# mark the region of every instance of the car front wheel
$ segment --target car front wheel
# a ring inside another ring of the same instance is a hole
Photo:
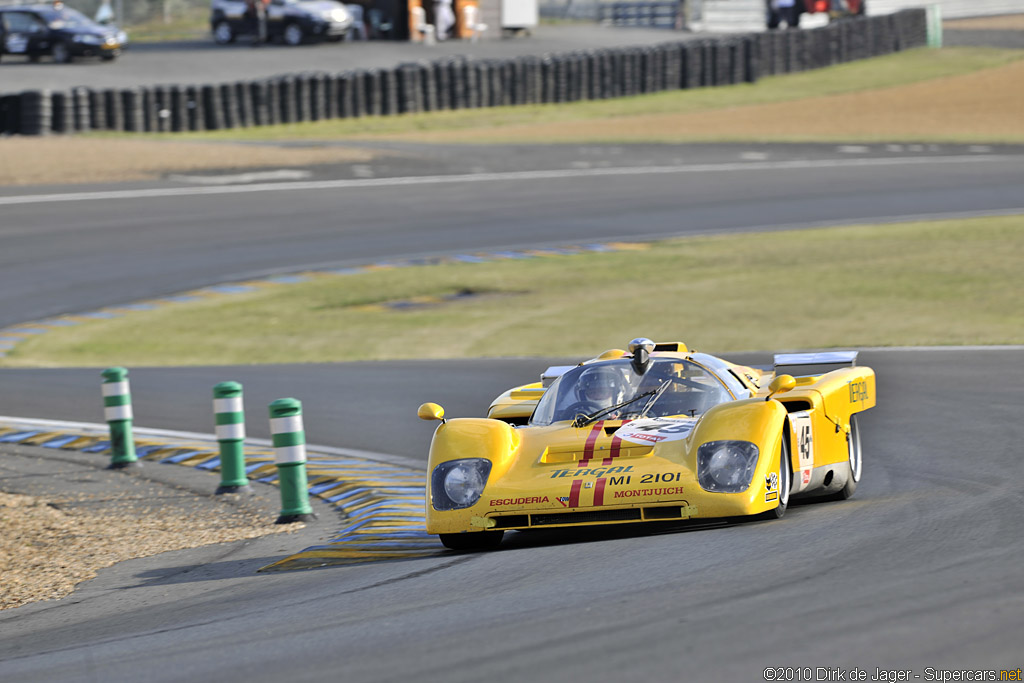
[[[283,39],[284,43],[290,46],[296,46],[304,43],[305,35],[304,31],[300,25],[296,23],[290,23],[285,28],[283,32]]]

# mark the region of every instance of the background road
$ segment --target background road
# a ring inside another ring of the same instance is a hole
[[[273,574],[253,573],[276,556],[252,557],[239,548],[118,565],[69,599],[0,612],[0,681],[354,680],[365,681],[596,680],[761,680],[767,666],[911,669],[1017,669],[1024,630],[1024,552],[1020,405],[1024,402],[1024,349],[867,352],[860,359],[878,372],[879,404],[863,420],[866,473],[854,500],[793,507],[780,522],[682,530],[659,526],[610,532],[513,534],[498,552]],[[43,201],[5,205],[0,223],[0,310],[7,323],[191,288],[232,274],[445,250],[718,231],[928,213],[1015,209],[1024,173],[1017,151],[958,149],[841,151],[833,148],[566,148],[537,155],[539,168],[587,170],[573,160],[636,167],[673,163],[691,170],[649,175],[588,176],[404,187],[398,203],[392,186],[142,199]],[[531,381],[552,359],[131,370],[139,425],[210,432],[210,385],[227,378],[244,382],[253,436],[266,435],[264,404],[285,394],[303,398],[311,442],[388,451],[422,464],[432,427],[411,416],[418,402],[437,399],[453,415],[480,414],[493,396],[513,382]],[[100,417],[97,370],[0,370],[0,414],[95,421]],[[444,150],[415,166],[424,174],[459,171],[466,158]],[[480,160],[489,170],[522,170],[505,153]],[[753,166],[764,161],[821,161],[817,167]],[[733,360],[769,363],[769,354],[733,354]],[[168,182],[126,188],[186,187]]]
[[[124,186],[141,194],[120,199],[78,193],[112,189],[92,186],[27,190],[10,188],[0,191],[0,326],[188,290],[198,286],[272,272],[459,251],[723,232],[839,222],[868,222],[910,216],[999,211],[1024,207],[1024,155],[1019,147],[900,146],[891,152],[889,146],[681,145],[600,146],[556,145],[538,147],[460,148],[395,147],[374,163],[312,169],[311,181],[340,182],[325,189],[310,189],[303,183],[208,188],[179,180]],[[499,176],[483,182],[443,181],[450,174],[528,172],[535,169],[556,174],[541,178]],[[393,177],[436,177],[437,183],[410,185]],[[174,197],[144,196],[147,189],[182,192]],[[379,187],[343,183],[353,178]]]
[[[110,63],[97,60],[79,60],[67,65],[51,63],[33,64],[22,58],[5,55],[0,70],[0,92],[11,92],[42,87],[60,89],[75,87],[110,88],[170,84],[208,84],[307,72],[340,72],[357,68],[387,68],[406,62],[431,61],[459,55],[482,59],[504,58],[588,49],[645,45],[690,39],[688,34],[645,28],[614,28],[591,25],[547,25],[538,27],[531,37],[476,42],[446,41],[432,47],[407,42],[379,41],[310,44],[295,48],[274,44],[253,48],[251,41],[240,37],[236,44],[221,46],[209,40],[181,42],[132,44],[120,58]]]

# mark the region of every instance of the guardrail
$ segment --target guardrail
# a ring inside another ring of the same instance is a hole
[[[367,69],[335,73],[309,73],[214,85],[176,85],[118,89],[32,90],[0,96],[0,134],[42,135],[97,131],[155,132],[203,131],[331,119],[457,109],[606,99],[671,90],[755,82],[762,76],[809,70],[926,45],[927,39],[926,14],[922,8],[884,16],[858,18],[811,30],[779,31],[672,42],[646,47],[593,50],[498,60],[479,60],[461,57],[430,62],[406,63],[391,69]]]

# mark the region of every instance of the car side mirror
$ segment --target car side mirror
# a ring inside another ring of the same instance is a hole
[[[796,385],[796,381],[794,377],[790,375],[781,375],[772,380],[769,386],[769,393],[765,400],[769,400],[774,397],[774,395],[788,392],[794,389]]]
[[[418,410],[417,414],[420,419],[425,420],[438,420],[444,423],[446,422],[444,418],[444,409],[438,404],[429,402],[421,405]]]

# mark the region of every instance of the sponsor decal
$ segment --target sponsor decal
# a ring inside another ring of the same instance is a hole
[[[691,433],[696,423],[696,419],[682,418],[646,418],[625,424],[616,431],[614,436],[625,441],[642,444],[659,443],[665,441],[672,441],[684,439]]]
[[[684,491],[683,487],[664,487],[662,488],[634,489],[614,492],[614,499],[625,498],[673,495],[682,495]]]
[[[869,400],[868,386],[866,381],[860,381],[854,382],[848,382],[849,396],[850,403],[862,403]]]
[[[771,502],[778,499],[778,473],[773,472],[765,475],[765,502]]]
[[[26,53],[28,41],[28,37],[20,34],[13,33],[8,35],[6,40],[7,52],[14,54]]]
[[[812,475],[812,469],[806,469],[801,471],[801,488],[806,487],[810,483]]]
[[[593,500],[593,506],[604,506],[606,488],[609,482],[609,478],[600,478],[594,482],[585,482],[582,480],[574,480],[572,483],[569,496],[557,497],[555,500],[565,507],[580,507],[581,504],[580,497],[582,490],[589,489],[594,489]]]
[[[491,507],[502,506],[524,505],[545,503],[549,502],[549,498],[546,496],[537,496],[533,497],[508,498],[498,499],[491,499],[489,503]]]
[[[551,473],[550,478],[564,478],[589,476],[600,477],[607,475],[624,473],[632,471],[633,467],[631,464],[626,466],[602,467],[589,468],[582,470],[571,470],[563,469],[555,470]]]

